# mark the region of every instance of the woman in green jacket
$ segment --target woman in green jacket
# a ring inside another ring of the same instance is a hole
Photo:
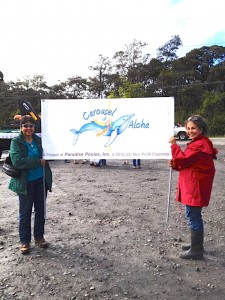
[[[13,165],[18,169],[21,170],[21,176],[18,178],[11,178],[9,185],[9,189],[18,194],[19,198],[19,236],[21,244],[20,250],[22,254],[26,254],[30,252],[31,232],[31,221],[32,209],[34,205],[34,237],[36,245],[42,248],[47,248],[48,244],[44,238],[45,214],[45,202],[48,190],[51,191],[52,183],[52,173],[48,162],[42,158],[42,149],[41,138],[34,133],[35,129],[34,120],[29,116],[25,116],[21,119],[20,126],[21,133],[16,137],[12,139],[10,147],[10,154]]]

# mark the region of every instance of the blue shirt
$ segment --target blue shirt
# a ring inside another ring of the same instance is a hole
[[[29,181],[33,181],[41,178],[42,176],[43,178],[43,170],[42,166],[40,166],[34,169],[30,169],[28,172],[28,176],[27,180]],[[26,147],[27,145],[28,153],[28,157],[35,157],[39,158],[39,154],[38,149],[36,144],[33,139],[32,143],[29,143],[25,141]]]

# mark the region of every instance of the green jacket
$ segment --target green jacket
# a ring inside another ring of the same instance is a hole
[[[9,189],[18,194],[22,194],[27,195],[27,176],[29,169],[36,168],[41,165],[40,160],[42,157],[42,149],[41,138],[34,133],[33,138],[38,148],[40,158],[34,157],[28,157],[28,151],[26,146],[24,137],[21,132],[18,136],[12,139],[10,147],[10,156],[13,164],[17,169],[21,170],[21,176],[18,178],[11,178],[9,185]],[[50,167],[47,162],[45,168],[45,179],[47,187],[47,190],[51,191],[52,187],[52,173]]]

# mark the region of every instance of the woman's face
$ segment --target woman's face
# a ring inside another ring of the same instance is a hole
[[[27,124],[22,124],[20,128],[21,128],[21,132],[22,132],[24,136],[29,138],[30,136],[31,138],[34,132],[34,128],[35,128],[33,123],[29,122],[25,123]]]
[[[186,130],[188,135],[191,139],[193,139],[197,137],[202,133],[202,129],[200,129],[196,126],[194,122],[190,121],[189,121],[186,126]]]

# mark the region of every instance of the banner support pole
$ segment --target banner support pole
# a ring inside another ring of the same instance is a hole
[[[169,180],[169,187],[168,194],[167,209],[166,222],[167,224],[169,219],[170,203],[170,199],[171,189],[172,173],[172,167],[170,167]]]

